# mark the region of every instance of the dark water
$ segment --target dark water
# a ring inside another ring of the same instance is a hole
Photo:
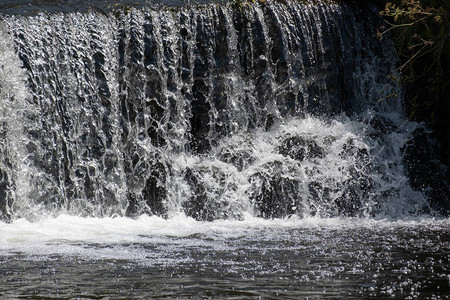
[[[8,242],[9,250],[3,244],[0,259],[0,296],[4,299],[144,299],[152,298],[191,299],[448,299],[450,294],[450,232],[448,220],[408,221],[401,222],[358,220],[285,220],[263,221],[255,219],[245,221],[202,223],[186,220],[170,221],[143,219],[127,225],[135,230],[134,234],[121,235],[123,220],[115,222],[116,228],[112,229],[113,220],[102,223],[104,236],[87,238],[81,225],[74,227],[79,236],[69,235],[66,240],[59,240],[63,233],[55,233],[39,246],[23,241]],[[58,222],[63,226],[65,222],[90,223],[84,219],[66,220],[59,218]],[[22,233],[32,240],[34,230]],[[147,230],[137,229],[144,224],[148,224]],[[40,222],[38,226],[42,229],[47,225]]]

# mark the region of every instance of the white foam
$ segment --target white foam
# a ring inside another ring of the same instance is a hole
[[[11,223],[0,223],[0,256],[23,254],[29,259],[50,259],[53,255],[68,257],[74,256],[92,259],[123,259],[142,262],[148,264],[167,263],[167,257],[173,253],[175,257],[170,257],[171,264],[189,257],[179,257],[175,254],[186,248],[199,247],[203,248],[207,247],[218,250],[235,250],[226,242],[233,239],[252,240],[258,240],[262,238],[272,240],[278,240],[280,231],[293,230],[320,232],[324,230],[345,230],[362,228],[375,231],[382,229],[425,226],[433,228],[448,228],[450,224],[450,219],[418,218],[412,218],[408,220],[385,220],[346,218],[332,218],[328,219],[314,218],[300,219],[296,217],[268,220],[247,215],[244,220],[220,220],[212,222],[198,222],[181,214],[168,219],[152,216],[142,216],[136,219],[122,217],[112,218],[85,218],[67,215],[61,215],[55,218],[46,218],[34,223],[23,219],[18,219]],[[150,252],[146,247],[154,247]]]

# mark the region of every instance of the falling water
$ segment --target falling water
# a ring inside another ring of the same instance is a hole
[[[427,205],[425,199],[409,187],[403,166],[401,148],[407,140],[412,124],[405,125],[398,102],[387,97],[399,91],[392,78],[395,62],[391,43],[377,41],[373,33],[380,20],[372,13],[345,5],[329,4],[308,5],[295,2],[289,5],[274,3],[238,8],[228,5],[198,7],[125,9],[105,14],[96,12],[5,17],[2,26],[2,34],[8,42],[2,51],[9,54],[4,66],[18,71],[4,80],[11,103],[21,108],[4,114],[7,139],[5,144],[4,180],[12,194],[6,196],[2,209],[5,218],[35,217],[62,212],[85,216],[101,216],[154,214],[167,217],[181,211],[199,220],[230,218],[241,219],[244,212],[263,217],[306,216],[373,216],[381,213],[391,215],[421,212]]]

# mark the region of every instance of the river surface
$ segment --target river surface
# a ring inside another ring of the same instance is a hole
[[[450,219],[417,219],[398,221],[391,220],[294,218],[273,220],[265,220],[248,216],[244,221],[228,221],[199,222],[181,215],[168,220],[155,217],[143,216],[135,220],[127,218],[82,218],[63,215],[33,223],[23,220],[17,220],[10,224],[0,223],[0,298],[5,299],[147,299],[151,297],[174,299],[367,299],[448,299],[450,294],[449,280],[450,232]]]

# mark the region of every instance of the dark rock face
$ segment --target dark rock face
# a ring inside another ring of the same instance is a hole
[[[389,133],[396,129],[396,125],[391,121],[379,115],[376,115],[372,117],[367,121],[375,130],[384,134]]]
[[[313,158],[322,158],[325,156],[324,151],[321,147],[319,147],[315,141],[297,136],[293,136],[295,137],[290,137],[284,140],[281,144],[278,149],[279,153],[283,155],[299,161],[302,161],[306,159]]]
[[[269,178],[262,178],[262,188],[258,194],[256,195],[254,200],[257,208],[261,216],[265,218],[280,218],[296,214],[297,209],[299,204],[299,200],[297,187],[299,183],[298,181],[286,178],[282,178],[276,175]],[[258,176],[259,174],[254,175]]]
[[[141,164],[136,166],[134,170],[142,170],[139,175],[142,179],[135,187],[136,192],[130,192],[128,195],[128,200],[129,204],[126,212],[128,216],[133,216],[141,214],[143,210],[150,215],[156,215],[166,217],[167,215],[167,208],[165,204],[167,196],[166,184],[167,172],[166,167],[162,159],[159,157],[150,162]]]
[[[183,203],[183,208],[186,215],[193,218],[197,220],[206,220],[210,221],[215,220],[214,211],[210,210],[208,206],[208,198],[206,190],[204,186],[201,182],[199,177],[194,173],[192,169],[188,169],[186,173],[185,178],[189,185],[192,189],[192,194],[191,198],[187,201]]]
[[[373,186],[373,182],[370,176],[371,170],[370,155],[367,149],[363,148],[357,147],[353,139],[349,139],[343,146],[343,150],[338,154],[342,157],[347,157],[347,159],[353,157],[355,164],[349,167],[350,178],[342,184],[341,196],[336,201],[340,215],[351,216],[357,216],[362,204],[362,199],[368,199],[368,194]]]
[[[166,171],[164,166],[161,162],[157,161],[150,168],[150,173],[146,181],[145,186],[143,191],[143,195],[144,199],[154,215],[165,216],[167,215],[167,208],[164,204],[167,196],[167,193],[165,185],[167,176]]]
[[[228,182],[226,173],[218,168],[214,167],[197,167],[193,168],[187,168],[185,175],[185,179],[191,190],[191,197],[182,203],[183,210],[186,215],[200,221],[211,221],[219,219],[223,219],[232,218],[239,219],[240,217],[235,210],[231,209],[231,205],[230,201],[226,196],[226,192],[235,192],[237,188],[232,182]]]
[[[0,221],[8,221],[10,217],[9,213],[7,210],[9,207],[10,196],[8,192],[8,191],[12,190],[11,189],[7,173],[4,170],[0,169]]]
[[[12,165],[9,156],[9,152],[7,140],[7,127],[5,122],[0,121],[0,221],[10,221],[11,217],[11,205],[14,200],[13,196],[14,192],[14,182],[12,177],[11,179],[12,169]],[[4,95],[1,93],[2,87],[0,82],[0,98]],[[6,102],[7,101],[1,98],[0,99]]]
[[[432,140],[422,127],[414,131],[412,138],[406,145],[403,150],[404,154],[403,158],[409,177],[411,186],[415,189],[425,193],[428,196],[431,207],[446,216],[450,215],[450,186],[449,182],[450,174],[449,170],[437,160],[436,147],[436,141]]]
[[[268,170],[268,172],[262,171],[257,172],[250,177],[249,181],[257,187],[250,197],[254,203],[257,210],[261,217],[268,218],[280,218],[299,213],[302,211],[301,203],[300,188],[299,190],[300,181],[284,176],[281,169],[281,163],[277,161],[274,161],[263,167],[264,170]]]

